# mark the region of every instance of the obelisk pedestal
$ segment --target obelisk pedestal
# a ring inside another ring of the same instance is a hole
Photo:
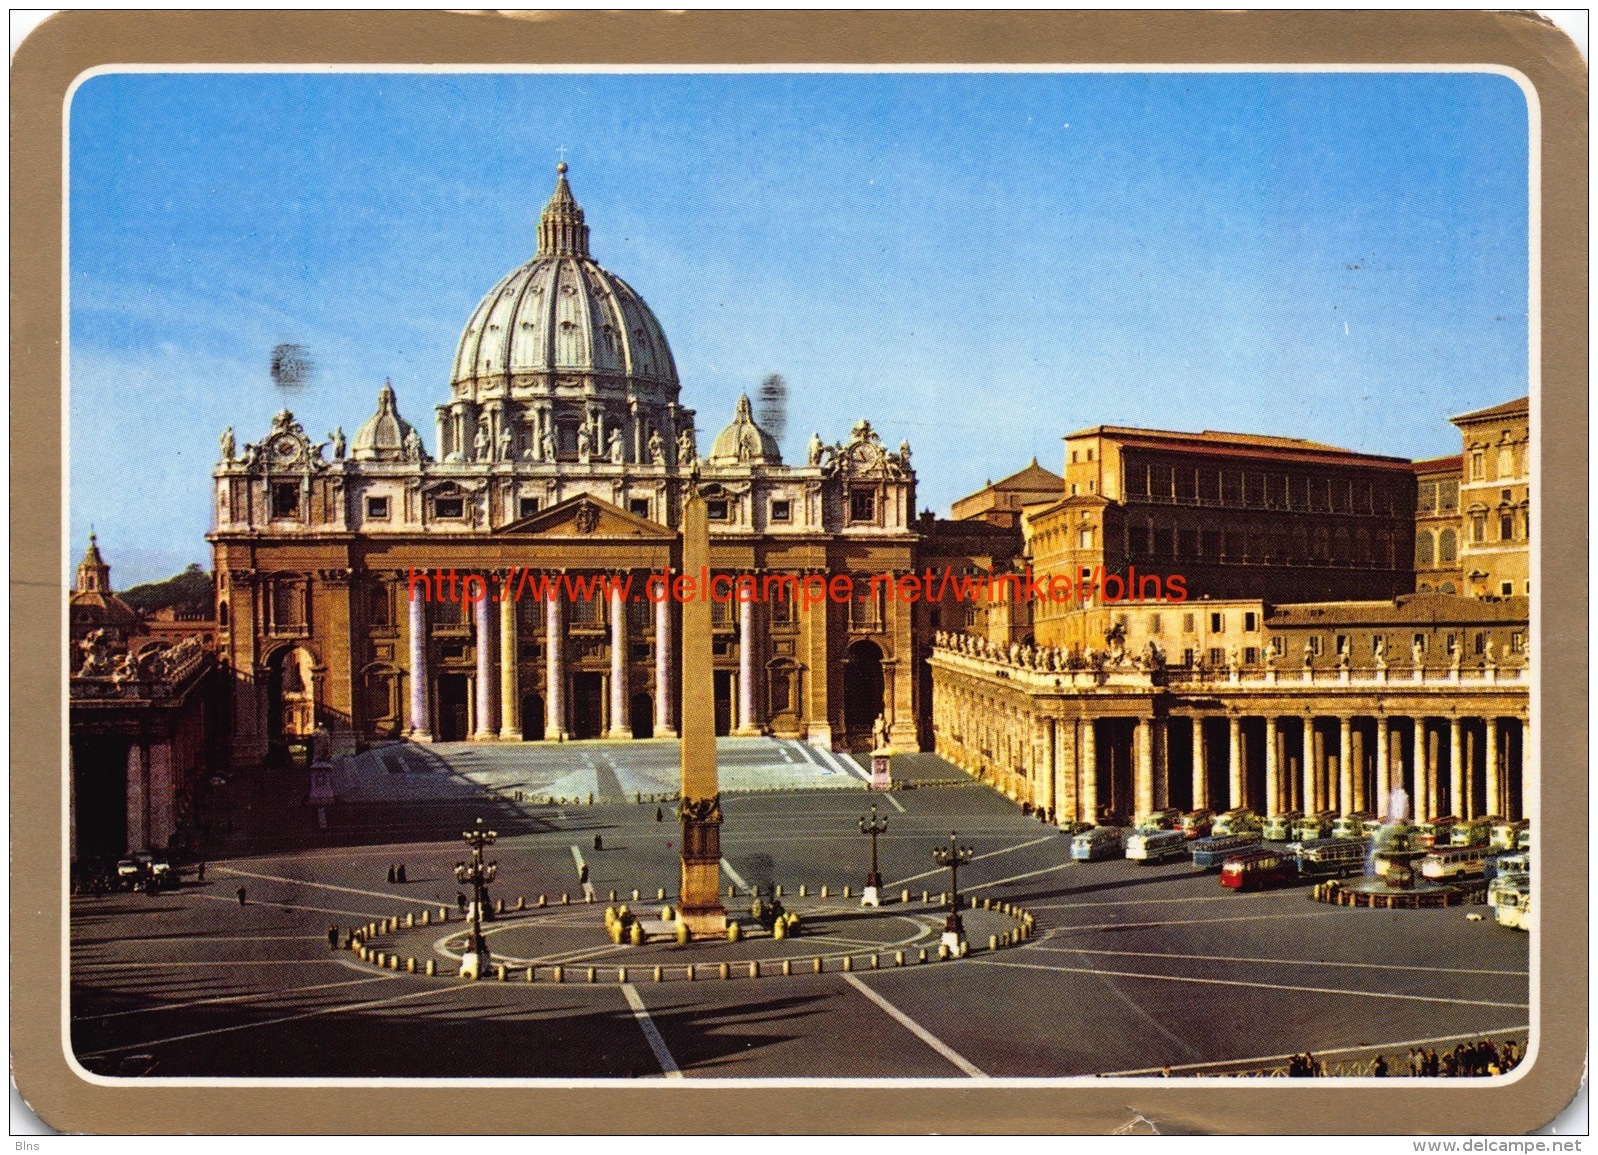
[[[724,937],[727,925],[726,912],[720,901],[720,870],[719,829],[721,822],[714,725],[714,685],[711,609],[707,590],[696,589],[682,599],[682,706],[680,722],[681,802],[679,812],[682,834],[679,917],[693,938]],[[707,507],[697,492],[690,492],[684,503],[682,573],[696,580],[708,571],[710,559]]]

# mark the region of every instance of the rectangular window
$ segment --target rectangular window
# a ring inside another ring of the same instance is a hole
[[[1182,632],[1185,634],[1191,634],[1195,632],[1195,615],[1192,613],[1184,613],[1182,616]]]
[[[1486,635],[1485,632],[1478,632],[1474,634],[1473,645],[1473,653],[1478,656],[1485,654]]]
[[[1285,638],[1279,637],[1271,639],[1269,647],[1271,653],[1278,657],[1284,656],[1286,652]]]
[[[1487,525],[1487,515],[1483,513],[1475,513],[1471,515],[1472,541],[1480,543],[1486,541]]]
[[[1183,649],[1182,666],[1190,668],[1195,664],[1196,653],[1194,649],[1190,648]]]
[[[393,625],[392,602],[392,594],[391,587],[385,584],[378,584],[369,590],[369,623],[374,627],[389,627]]]
[[[1210,615],[1210,631],[1214,633],[1224,632],[1224,613],[1212,612]]]
[[[1078,483],[1072,483],[1070,487],[1070,496],[1078,496]]]
[[[1307,652],[1317,657],[1321,656],[1323,652],[1323,639],[1318,635],[1312,635],[1307,638],[1305,643]]]
[[[1245,621],[1244,628],[1246,632],[1254,632],[1258,629],[1257,613],[1250,611],[1244,614]]]
[[[464,499],[460,497],[439,497],[434,499],[434,514],[437,519],[460,519],[464,517]]]
[[[1158,635],[1162,633],[1162,616],[1159,614],[1152,614],[1149,618],[1149,623],[1148,630],[1150,634]]]
[[[300,514],[300,505],[299,501],[300,487],[297,482],[275,483],[272,488],[272,518],[297,518]]]
[[[1213,647],[1208,650],[1207,655],[1207,663],[1213,667],[1223,667],[1226,663],[1226,657],[1224,649],[1217,647]]]
[[[1079,457],[1079,451],[1074,449],[1071,452],[1071,461],[1073,464],[1078,463]]]
[[[1334,653],[1341,655],[1349,651],[1349,639],[1347,635],[1335,635],[1335,642]]]
[[[1516,631],[1511,634],[1510,645],[1511,652],[1519,654],[1524,652],[1525,646],[1525,641],[1524,632]]]
[[[1511,541],[1515,539],[1514,516],[1512,512],[1505,511],[1500,513],[1499,527],[1500,541]]]
[[[1385,636],[1378,634],[1373,634],[1370,639],[1371,645],[1371,652],[1373,656],[1382,653],[1385,645]]]
[[[1504,581],[1500,583],[1500,596],[1505,597],[1513,596],[1513,583],[1510,581]]]
[[[1258,664],[1259,658],[1259,650],[1255,647],[1245,647],[1243,653],[1243,659],[1245,664],[1250,665],[1254,665]]]
[[[1458,636],[1454,633],[1449,633],[1446,637],[1446,651],[1448,655],[1453,656],[1458,652]]]
[[[1089,480],[1088,485],[1089,493],[1092,494],[1096,493],[1096,480]]]
[[[850,494],[850,520],[857,522],[868,522],[875,519],[875,492],[869,491],[856,491]]]
[[[1421,653],[1423,654],[1427,652],[1429,643],[1429,638],[1427,634],[1423,633],[1415,633],[1412,638],[1412,647],[1418,646]]]
[[[793,620],[793,602],[786,597],[784,589],[777,589],[773,600],[768,604],[772,623],[781,625],[790,624]]]
[[[707,511],[707,520],[715,522],[725,522],[729,520],[729,501],[724,498],[708,499],[706,503]]]
[[[385,496],[369,496],[366,500],[366,518],[374,520],[386,520],[389,516],[389,498]]]
[[[1483,451],[1478,450],[1471,453],[1469,462],[1470,480],[1476,481],[1485,480],[1485,456]]]
[[[540,506],[539,498],[523,496],[518,499],[518,517],[527,518],[537,513]]]
[[[629,512],[635,516],[641,518],[648,519],[650,515],[650,500],[647,498],[632,498],[629,502]]]
[[[1079,531],[1079,548],[1084,550],[1093,548],[1094,531],[1092,527],[1082,527]]]
[[[786,523],[792,520],[791,501],[784,499],[772,499],[770,506],[770,521],[780,523]]]

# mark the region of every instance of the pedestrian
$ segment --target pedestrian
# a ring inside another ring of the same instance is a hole
[[[1388,1064],[1383,1055],[1377,1055],[1373,1064],[1371,1073],[1373,1077],[1386,1077],[1388,1074]]]
[[[655,814],[655,821],[658,823],[663,821],[663,810],[661,807],[657,806]]]
[[[463,892],[458,892],[456,901],[459,910],[463,913],[467,910],[467,899]]]
[[[203,860],[198,864],[197,871],[197,881],[203,884],[205,876],[205,864]]]
[[[396,868],[394,864],[389,864],[387,868],[387,873],[386,880],[388,884],[394,884],[396,881]]]
[[[396,882],[404,885],[407,881],[407,877],[405,864],[401,863],[397,866],[396,876]]]
[[[602,851],[603,847],[602,836],[596,833],[593,840],[593,849],[596,851]]]
[[[241,886],[236,889],[237,902],[242,906],[246,904],[247,900],[247,892],[245,887]]]
[[[582,863],[579,869],[579,883],[585,885],[589,882],[589,868],[587,863]]]
[[[327,932],[328,945],[330,950],[337,950],[339,941],[339,928],[335,925],[329,925]]]

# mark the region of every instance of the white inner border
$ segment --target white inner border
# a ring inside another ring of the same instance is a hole
[[[61,501],[63,573],[70,548],[70,215],[71,107],[78,87],[97,76],[128,74],[612,74],[837,74],[860,73],[941,74],[1236,74],[1459,73],[1500,75],[1515,81],[1526,99],[1528,136],[1528,202],[1527,381],[1530,400],[1531,456],[1528,466],[1532,486],[1541,478],[1542,419],[1541,106],[1535,86],[1520,70],[1494,64],[1251,65],[1167,64],[1066,65],[968,64],[930,65],[585,65],[581,66],[264,64],[260,65],[106,65],[87,70],[74,79],[65,96],[62,123],[62,234],[61,428],[63,439]],[[620,1078],[243,1078],[163,1077],[113,1078],[90,1073],[77,1062],[70,1038],[70,697],[63,691],[60,724],[64,739],[61,758],[61,1018],[63,1054],[68,1064],[83,1081],[102,1086],[459,1088],[551,1087],[639,1089],[639,1081]],[[959,1078],[741,1078],[645,1079],[648,1087],[724,1089],[746,1087],[938,1088],[1161,1087],[1199,1082],[1185,1077],[1119,1077],[1109,1081],[1093,1076]],[[1541,503],[1534,494],[1531,513],[1530,696],[1530,739],[1522,750],[1523,813],[1540,826],[1540,677],[1542,649],[1538,630],[1542,587],[1538,562],[1542,540]],[[1529,934],[1530,1029],[1524,1058],[1509,1075],[1469,1080],[1469,1086],[1483,1089],[1515,1083],[1532,1071],[1541,1035],[1540,964],[1542,940],[1539,908]],[[1209,1078],[1202,1084],[1232,1091],[1295,1087],[1291,1080]],[[1388,1078],[1339,1078],[1336,1087],[1368,1088],[1390,1086]],[[61,597],[61,639],[70,638],[68,600]],[[1542,870],[1540,837],[1532,848],[1534,874]]]

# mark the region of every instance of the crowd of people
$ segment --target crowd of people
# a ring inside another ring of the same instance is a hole
[[[1377,1055],[1367,1066],[1362,1063],[1340,1064],[1334,1071],[1308,1051],[1295,1055],[1289,1060],[1285,1073],[1289,1077],[1355,1076],[1364,1075],[1379,1077],[1483,1077],[1504,1074],[1514,1069],[1524,1056],[1523,1048],[1512,1039],[1499,1044],[1483,1037],[1480,1041],[1459,1043],[1449,1052],[1412,1046],[1405,1055],[1390,1062],[1385,1055]]]

